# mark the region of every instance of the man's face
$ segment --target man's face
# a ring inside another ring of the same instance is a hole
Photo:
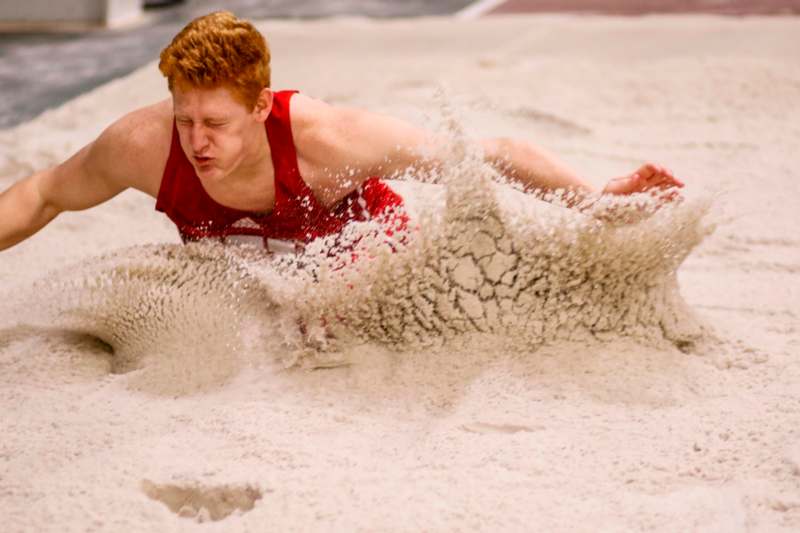
[[[247,156],[256,152],[257,148],[264,139],[255,136],[265,136],[262,113],[248,110],[227,87],[212,88],[176,87],[172,90],[174,113],[181,146],[184,152],[201,180],[222,180],[236,170]]]

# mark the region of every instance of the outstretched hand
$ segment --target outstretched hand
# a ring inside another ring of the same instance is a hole
[[[668,169],[651,163],[647,163],[630,175],[617,178],[610,180],[603,190],[601,194],[626,195],[649,191],[661,191],[671,188],[682,188],[685,184],[674,177]],[[673,198],[678,195],[668,195],[669,199]]]

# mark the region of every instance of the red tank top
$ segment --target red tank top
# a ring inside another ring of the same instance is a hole
[[[385,224],[387,236],[406,229],[408,219],[404,209],[402,197],[377,177],[371,177],[332,208],[326,208],[320,204],[300,175],[290,122],[290,100],[295,91],[279,91],[274,94],[273,106],[265,125],[274,170],[275,190],[274,208],[269,214],[261,214],[238,210],[219,204],[208,195],[180,145],[177,128],[174,122],[170,151],[157,199],[156,210],[163,212],[175,223],[184,242],[210,238],[226,241],[248,236],[259,239],[267,250],[286,251],[286,246],[299,250],[307,243],[319,237],[339,233],[348,222],[377,219]]]

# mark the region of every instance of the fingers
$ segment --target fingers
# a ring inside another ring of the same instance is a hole
[[[684,183],[676,178],[669,169],[648,162],[635,172],[644,179],[646,189],[655,187],[662,188],[676,187],[680,188],[684,186]]]
[[[662,181],[669,187],[684,187],[684,183],[675,177],[670,170],[663,167],[657,167],[661,170],[661,174],[664,178]]]
[[[629,176],[612,179],[603,190],[603,193],[622,195],[626,195],[649,191],[660,191],[672,188],[680,188],[684,186],[683,182],[674,177],[671,171],[663,167],[651,163],[647,163]]]
[[[652,179],[659,174],[658,168],[653,163],[647,163],[638,169],[636,173],[644,179],[648,180]]]

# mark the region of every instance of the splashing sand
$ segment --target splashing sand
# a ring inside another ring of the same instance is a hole
[[[705,221],[707,201],[679,202],[654,210],[655,200],[647,195],[604,200],[580,212],[555,205],[543,209],[539,200],[497,183],[494,170],[463,146],[458,161],[447,165],[439,180],[444,184],[438,201],[424,205],[417,225],[388,244],[379,222],[353,223],[342,236],[316,241],[300,256],[265,257],[254,249],[207,244],[136,247],[109,254],[55,274],[45,284],[47,298],[60,327],[94,335],[114,348],[114,372],[124,373],[148,366],[147,360],[160,359],[156,372],[164,373],[165,354],[171,354],[170,380],[197,367],[195,345],[203,345],[206,359],[215,351],[220,361],[237,357],[237,352],[264,353],[288,364],[320,365],[336,355],[346,358],[347,347],[360,342],[376,342],[400,351],[450,342],[468,334],[490,334],[505,339],[506,348],[530,349],[548,342],[607,340],[624,336],[651,343],[669,341],[685,351],[705,334],[680,297],[675,276],[678,266],[711,229]],[[638,215],[638,222],[619,225],[601,221],[593,215],[612,209],[619,220]],[[218,368],[204,380],[194,373],[190,381],[206,384],[231,377],[232,369]]]
[[[422,214],[419,230],[411,230],[410,244],[394,254],[388,248],[359,250],[359,254],[372,258],[345,270],[328,269],[328,276],[312,290],[310,315],[322,308],[324,316],[335,317],[356,336],[399,346],[437,343],[465,333],[492,333],[506,336],[518,346],[528,348],[550,341],[622,335],[650,341],[664,339],[684,348],[702,336],[702,329],[685,306],[678,292],[675,274],[678,266],[712,228],[703,221],[709,205],[706,201],[685,202],[655,210],[649,197],[614,199],[594,205],[583,213],[556,207],[545,211],[531,204],[514,213],[497,200],[499,196],[520,194],[492,183],[492,170],[483,164],[468,158],[445,173],[445,206]],[[655,212],[636,223],[618,226],[598,221],[593,215],[612,208],[618,217],[640,213],[645,205]],[[516,201],[537,203],[529,196]]]

